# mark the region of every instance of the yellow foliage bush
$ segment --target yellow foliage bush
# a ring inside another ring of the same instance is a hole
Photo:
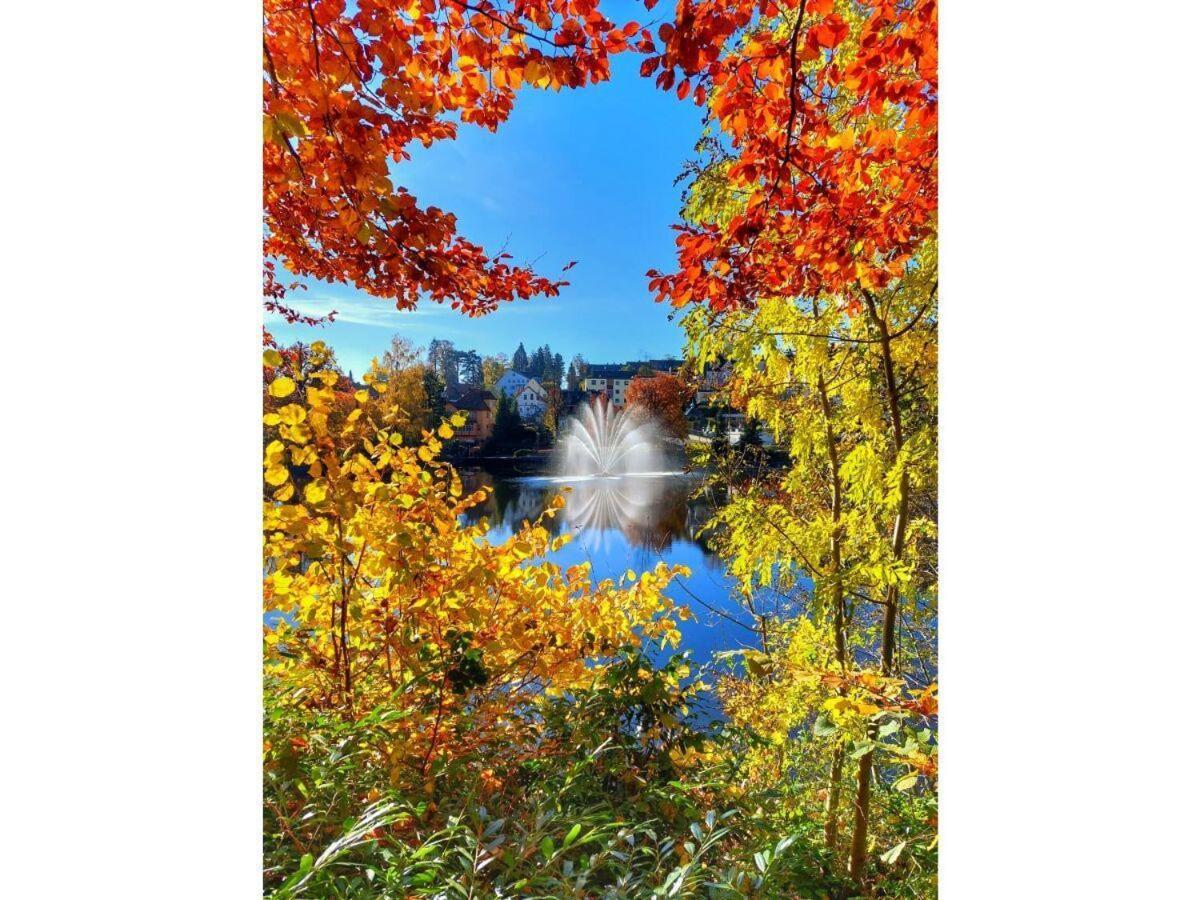
[[[544,558],[569,538],[552,538],[542,521],[562,507],[561,499],[502,543],[487,541],[488,523],[465,524],[461,515],[487,497],[482,491],[466,494],[455,468],[439,459],[443,443],[463,421],[456,416],[411,444],[395,426],[395,405],[380,401],[383,386],[355,392],[353,409],[332,426],[337,374],[319,368],[303,379],[272,351],[265,359],[269,395],[290,405],[265,417],[267,437],[264,460],[264,589],[266,674],[294,704],[352,718],[386,706],[389,740],[378,750],[391,767],[393,784],[423,784],[436,762],[488,745],[493,749],[517,746],[524,711],[544,695],[566,692],[592,682],[595,666],[618,648],[648,641],[678,642],[676,609],[663,590],[679,570],[662,564],[628,584],[593,580],[587,564],[562,569]]]

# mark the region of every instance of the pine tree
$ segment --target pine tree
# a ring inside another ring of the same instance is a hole
[[[522,436],[523,426],[515,400],[506,393],[501,393],[497,407],[494,426],[490,444],[493,449],[504,449],[509,448],[517,444]]]
[[[522,341],[512,356],[512,366],[513,370],[521,374],[526,374],[529,367],[529,358]]]

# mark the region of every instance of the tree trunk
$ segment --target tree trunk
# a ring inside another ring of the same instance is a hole
[[[860,757],[856,785],[854,827],[848,868],[851,879],[861,884],[865,870],[870,807],[871,779],[874,754],[872,750]],[[879,334],[886,398],[892,433],[892,463],[899,459],[904,439],[899,397],[891,348],[891,337],[887,323],[877,310],[873,296],[864,290],[868,313]],[[890,584],[885,591],[883,630],[881,642],[881,672],[884,677],[891,676],[895,669],[896,625],[900,599],[898,585]],[[893,560],[902,560],[909,513],[909,480],[907,470],[903,469],[900,475],[899,498],[891,545]],[[867,739],[873,742],[878,737],[878,726],[873,723],[868,728]]]
[[[841,787],[845,754],[845,746],[839,742],[836,748],[830,774],[825,808],[826,816],[824,830],[826,847],[831,850],[835,850],[838,842],[839,834],[839,810]]]
[[[832,505],[832,531],[830,541],[832,599],[837,661],[844,675],[847,663],[846,629],[844,599],[844,586],[842,582],[841,527],[842,491],[839,468],[839,457],[826,384],[822,372],[818,377],[818,388],[825,425],[826,450],[830,467],[830,485]],[[825,810],[825,842],[828,849],[836,850],[839,834],[839,807],[845,748],[839,741],[831,767]]]

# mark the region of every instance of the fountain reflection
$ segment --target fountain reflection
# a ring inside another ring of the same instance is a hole
[[[667,550],[677,541],[695,543],[695,530],[708,514],[706,505],[689,497],[698,483],[694,477],[677,473],[581,479],[562,477],[537,477],[503,478],[482,471],[462,472],[463,481],[471,491],[484,486],[493,488],[484,502],[465,514],[470,522],[487,516],[498,540],[514,532],[523,521],[536,519],[555,494],[565,495],[566,507],[556,516],[543,522],[553,535],[569,531],[587,547],[604,546],[608,537],[619,533],[630,546],[658,551]]]
[[[604,548],[614,539],[633,547],[662,552],[676,542],[697,543],[696,532],[709,513],[704,503],[691,497],[699,483],[698,477],[683,472],[678,452],[672,450],[653,421],[639,420],[599,399],[585,405],[565,424],[550,476],[495,478],[487,472],[463,473],[470,487],[491,486],[488,499],[467,516],[474,520],[487,515],[499,539],[512,533],[523,521],[535,519],[555,494],[563,494],[567,502],[562,513],[544,523],[556,535],[568,529],[583,546],[592,550]]]

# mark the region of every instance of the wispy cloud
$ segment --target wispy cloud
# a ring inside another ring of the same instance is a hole
[[[411,327],[439,327],[450,325],[465,317],[449,305],[423,301],[413,310],[398,310],[387,300],[362,294],[337,295],[307,294],[292,294],[285,303],[305,315],[320,317],[336,310],[336,322],[388,329]],[[564,304],[559,298],[541,298],[527,301],[520,300],[502,304],[492,316],[520,316],[553,314],[562,311]],[[267,322],[282,322],[282,316],[268,313]]]
[[[413,310],[398,310],[389,301],[364,295],[346,295],[338,296],[304,294],[290,296],[285,303],[304,314],[319,317],[336,310],[336,322],[391,329],[414,323],[415,319],[446,319],[456,314],[448,307],[435,304],[424,304]],[[268,321],[281,321],[283,317],[268,313]]]

